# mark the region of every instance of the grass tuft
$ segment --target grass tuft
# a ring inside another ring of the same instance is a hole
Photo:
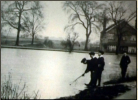
[[[25,82],[22,86],[21,83],[21,81],[17,84],[18,83],[14,84],[12,80],[11,74],[9,74],[7,80],[5,77],[5,79],[1,84],[1,99],[4,99],[2,100],[7,99],[39,99],[38,96],[39,91],[35,92],[34,92],[32,96],[27,93],[27,89],[26,91],[27,86]]]

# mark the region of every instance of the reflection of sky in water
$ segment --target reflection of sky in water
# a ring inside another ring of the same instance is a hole
[[[85,57],[85,58],[90,59],[89,55],[86,53],[74,53],[70,54],[66,52],[45,51],[32,50],[12,49],[3,49],[2,47],[1,52],[1,70],[2,80],[4,79],[4,75],[7,75],[9,71],[12,75],[12,78],[15,83],[17,82],[17,84],[22,77],[22,81],[27,83],[28,88],[26,88],[30,91],[35,91],[39,90],[39,94],[41,94],[41,98],[46,98],[46,99],[73,95],[79,92],[79,90],[83,90],[85,88],[84,83],[89,83],[90,77],[90,73],[86,74],[85,76],[81,78],[75,83],[74,83],[70,86],[69,84],[84,72],[87,66],[81,63],[80,64],[81,59]],[[109,75],[112,74],[112,75],[120,73],[120,67],[118,66],[120,58],[120,56],[118,57],[111,55],[105,55],[105,63],[106,63],[104,71],[103,70],[102,82],[105,81],[109,80]],[[131,65],[130,63],[131,68],[127,68],[129,72],[134,72],[136,67],[136,57],[131,57],[132,60],[133,58]]]

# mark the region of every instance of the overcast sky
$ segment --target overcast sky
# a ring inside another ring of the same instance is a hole
[[[68,26],[68,19],[69,15],[62,9],[62,4],[65,2],[63,1],[44,1],[43,5],[44,4],[46,5],[45,8],[45,17],[47,17],[47,21],[48,21],[47,23],[46,30],[43,30],[42,34],[49,37],[53,37],[57,38],[56,37],[64,39],[66,38],[67,32],[64,31],[64,28],[67,24]],[[80,41],[85,40],[86,36],[85,38],[85,32],[84,28],[80,26],[76,26],[75,32],[78,32],[79,33],[79,37],[78,40]],[[90,38],[91,38],[91,42],[94,41],[98,41],[99,39],[99,35],[94,33]]]
[[[64,27],[68,24],[68,17],[69,15],[62,9],[62,5],[64,1],[41,1],[41,2],[44,7],[43,14],[44,12],[44,18],[45,18],[44,22],[46,22],[46,29],[39,33],[40,34],[43,36],[46,36],[54,38],[64,39],[66,38],[66,34],[68,34],[64,31]],[[85,40],[86,36],[85,38],[85,29],[84,31],[83,27],[78,27],[74,30],[79,33],[79,39],[78,37],[79,42],[81,40]],[[136,10],[136,2],[132,1],[127,1],[126,7],[130,8],[131,11]],[[99,34],[93,33],[92,33],[90,38],[91,40],[91,42],[98,41],[99,41]],[[132,25],[134,25],[134,21],[133,20]]]
[[[43,1],[43,5],[47,5],[43,7],[45,7],[44,14],[45,12],[45,16],[48,22],[47,23],[46,30],[43,30],[42,34],[45,36],[54,37],[60,37],[64,39],[65,38],[67,33],[64,30],[65,25],[69,24],[68,23],[68,16],[69,16],[64,10],[63,12],[62,5],[65,2],[63,1]],[[75,31],[79,33],[79,37],[78,40],[85,40],[85,29],[84,31],[83,27],[80,27],[78,26]],[[136,2],[132,1],[126,1],[126,5],[125,6],[131,9],[129,10],[131,11],[132,9],[132,11],[136,10]],[[90,38],[92,43],[94,41],[99,41],[99,34],[93,33],[92,33]],[[132,21],[131,24],[134,25],[134,21]]]

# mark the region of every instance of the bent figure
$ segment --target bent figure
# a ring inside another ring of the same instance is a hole
[[[95,87],[96,85],[96,70],[95,72],[97,65],[97,59],[94,55],[96,54],[94,52],[90,52],[92,53],[89,53],[91,58],[91,60],[88,60],[84,59],[86,58],[82,59],[82,63],[87,64],[87,67],[83,75],[84,77],[84,74],[89,72],[90,70],[91,74],[90,76],[91,78],[91,79],[89,83],[90,84],[86,84],[84,85]]]

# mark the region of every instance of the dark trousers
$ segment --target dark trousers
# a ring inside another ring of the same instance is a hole
[[[102,85],[101,84],[101,82],[102,70],[98,70],[97,73],[97,75],[96,84],[98,80],[98,86]]]
[[[97,86],[96,85],[96,79],[97,79],[96,75],[96,71],[91,71],[91,79],[89,84],[93,87]]]
[[[122,78],[123,80],[125,78],[127,69],[127,65],[123,65],[125,66],[121,66],[121,70]]]

